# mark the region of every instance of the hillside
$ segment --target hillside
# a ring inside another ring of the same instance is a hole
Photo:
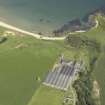
[[[92,28],[86,32],[81,33],[79,32],[74,33],[76,34],[68,33],[67,36],[68,36],[65,40],[53,41],[49,40],[51,41],[46,40],[36,39],[33,37],[25,35],[20,34],[22,33],[15,32],[7,34],[8,29],[2,28],[0,28],[0,68],[1,66],[0,73],[0,104],[3,105],[58,105],[75,105],[73,104],[80,105],[104,105],[105,103],[104,99],[105,95],[104,83],[105,75],[104,77],[105,67],[104,68],[105,60],[105,17],[100,14],[97,14],[95,18],[98,22],[98,26]],[[59,58],[61,54],[63,54],[65,59],[70,60],[83,61],[84,63],[84,68],[79,72],[77,77],[74,83],[70,87],[67,92],[43,85],[42,82],[46,76],[49,70],[52,70],[53,66],[59,61]],[[70,100],[65,102],[65,96],[70,98]]]

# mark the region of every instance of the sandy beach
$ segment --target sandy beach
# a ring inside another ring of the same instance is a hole
[[[37,39],[50,40],[64,40],[66,38],[64,37],[43,37],[46,35],[41,35],[29,32],[25,30],[23,30],[14,26],[8,24],[4,22],[0,21],[0,26],[8,29],[22,33],[28,35],[35,37]]]
[[[4,22],[0,21],[0,26],[11,30],[19,32],[23,34],[32,36],[36,38],[37,39],[50,40],[64,40],[66,37],[67,36],[63,37],[47,37],[44,35],[42,35],[30,32],[16,27],[8,24]],[[84,30],[78,30],[80,31],[71,32],[68,34],[73,34],[87,32]],[[98,21],[99,20],[96,20],[96,24],[95,27],[91,28],[94,29],[92,28],[97,28],[99,24]]]

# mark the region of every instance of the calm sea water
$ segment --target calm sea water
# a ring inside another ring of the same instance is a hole
[[[50,32],[55,29],[59,27],[65,23],[73,19],[74,18],[81,18],[89,12],[94,10],[105,4],[105,0],[0,0],[0,20],[4,21],[8,23],[16,26],[20,28],[21,28],[34,32],[46,32],[44,33]]]

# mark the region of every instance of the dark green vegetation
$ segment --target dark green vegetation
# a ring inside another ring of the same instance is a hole
[[[85,60],[84,61],[86,64],[85,63],[85,68],[83,68],[83,71],[82,69],[80,73],[79,71],[79,76],[77,80],[74,82],[73,86],[76,90],[77,95],[78,99],[78,102],[77,100],[76,105],[95,105],[92,95],[92,88],[93,90],[92,86],[93,87],[91,74],[93,70],[94,65],[96,61],[98,58],[98,56],[100,52],[100,44],[98,43],[94,40],[89,39],[88,37],[84,36],[81,37],[80,35],[69,35],[67,39],[68,44],[69,44],[73,47],[77,49],[82,51],[83,49],[86,50],[87,54],[84,55],[88,58],[86,63]]]
[[[105,81],[104,83],[105,77],[105,16],[101,16],[100,13],[97,17],[97,19],[99,22],[99,27],[98,25],[97,29],[94,29],[86,33],[87,36],[91,38],[93,38],[99,42],[100,44],[100,50],[101,50],[98,58],[94,66],[93,71],[93,75],[98,82],[99,83],[101,98],[101,105],[104,105],[105,103],[104,96],[105,98]]]
[[[73,85],[76,90],[78,98],[77,105],[99,105],[100,101],[99,103],[95,102],[98,100],[94,100],[94,94],[92,93],[93,85],[93,81],[95,80],[97,81],[99,85],[99,91],[100,89],[101,98],[99,95],[99,97],[101,100],[101,105],[104,105],[105,103],[104,96],[105,98],[105,91],[104,87],[105,83],[104,84],[105,76],[105,66],[104,68],[105,62],[105,16],[101,16],[101,14],[98,14],[96,17],[99,23],[98,27],[96,27],[92,29],[87,32],[79,34],[80,33],[78,33],[74,35],[70,35],[68,38],[68,40],[71,46],[76,48],[77,49],[81,49],[81,50],[85,49],[87,53],[85,55],[88,59],[85,60],[86,64],[85,66],[85,70],[82,70],[79,74],[79,79],[76,81],[75,81],[74,85]]]
[[[76,83],[73,84],[73,86],[76,90],[77,94],[78,98],[77,96],[78,100],[76,103],[76,105],[95,105],[94,101],[92,97],[92,92],[91,94],[92,90],[92,84],[91,77],[88,73],[84,74],[85,73],[80,73],[79,76],[80,78],[74,82]]]
[[[7,40],[7,38],[5,37],[0,37],[0,44],[1,44]]]

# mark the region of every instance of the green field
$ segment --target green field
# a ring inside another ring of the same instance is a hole
[[[65,51],[64,45],[63,42],[44,41],[38,40],[32,37],[26,37],[20,36],[16,35],[18,36],[9,36],[7,37],[7,41],[1,44],[0,45],[0,105],[27,105],[29,100],[30,100],[44,78],[48,71],[49,70],[51,70],[54,64],[58,59],[60,54]],[[40,78],[40,80],[39,81],[35,78]],[[62,44],[62,46],[59,45]]]
[[[42,85],[42,86],[39,87],[39,88],[35,93],[32,98],[32,100],[30,100],[28,105],[62,105],[64,98],[64,92],[59,90],[58,90],[48,87]]]
[[[10,35],[7,36],[7,40],[5,42],[1,43],[0,44],[0,105],[61,105],[64,99],[65,92],[48,87],[42,85],[42,82],[47,74],[48,71],[51,70],[54,65],[59,59],[60,55],[63,53],[66,59],[82,59],[85,61],[85,65],[89,68],[89,64],[91,60],[91,58],[97,55],[98,55],[98,59],[96,63],[93,68],[94,69],[92,74],[93,74],[94,79],[98,81],[100,87],[101,93],[101,99],[102,105],[104,105],[105,103],[104,96],[105,98],[105,88],[104,90],[105,82],[104,84],[105,76],[105,25],[105,18],[104,18],[99,15],[97,18],[99,22],[99,26],[88,31],[84,33],[79,34],[81,33],[76,34],[80,37],[80,39],[85,36],[90,39],[94,40],[99,43],[100,47],[100,51],[99,55],[94,52],[92,47],[86,48],[74,48],[69,44],[64,41],[50,41],[38,40],[34,38],[29,36],[25,36],[18,34],[14,36]],[[1,35],[0,37],[3,35],[3,31],[6,31],[2,28],[0,31]],[[73,41],[74,45],[77,44],[82,44],[78,42],[80,41]]]

